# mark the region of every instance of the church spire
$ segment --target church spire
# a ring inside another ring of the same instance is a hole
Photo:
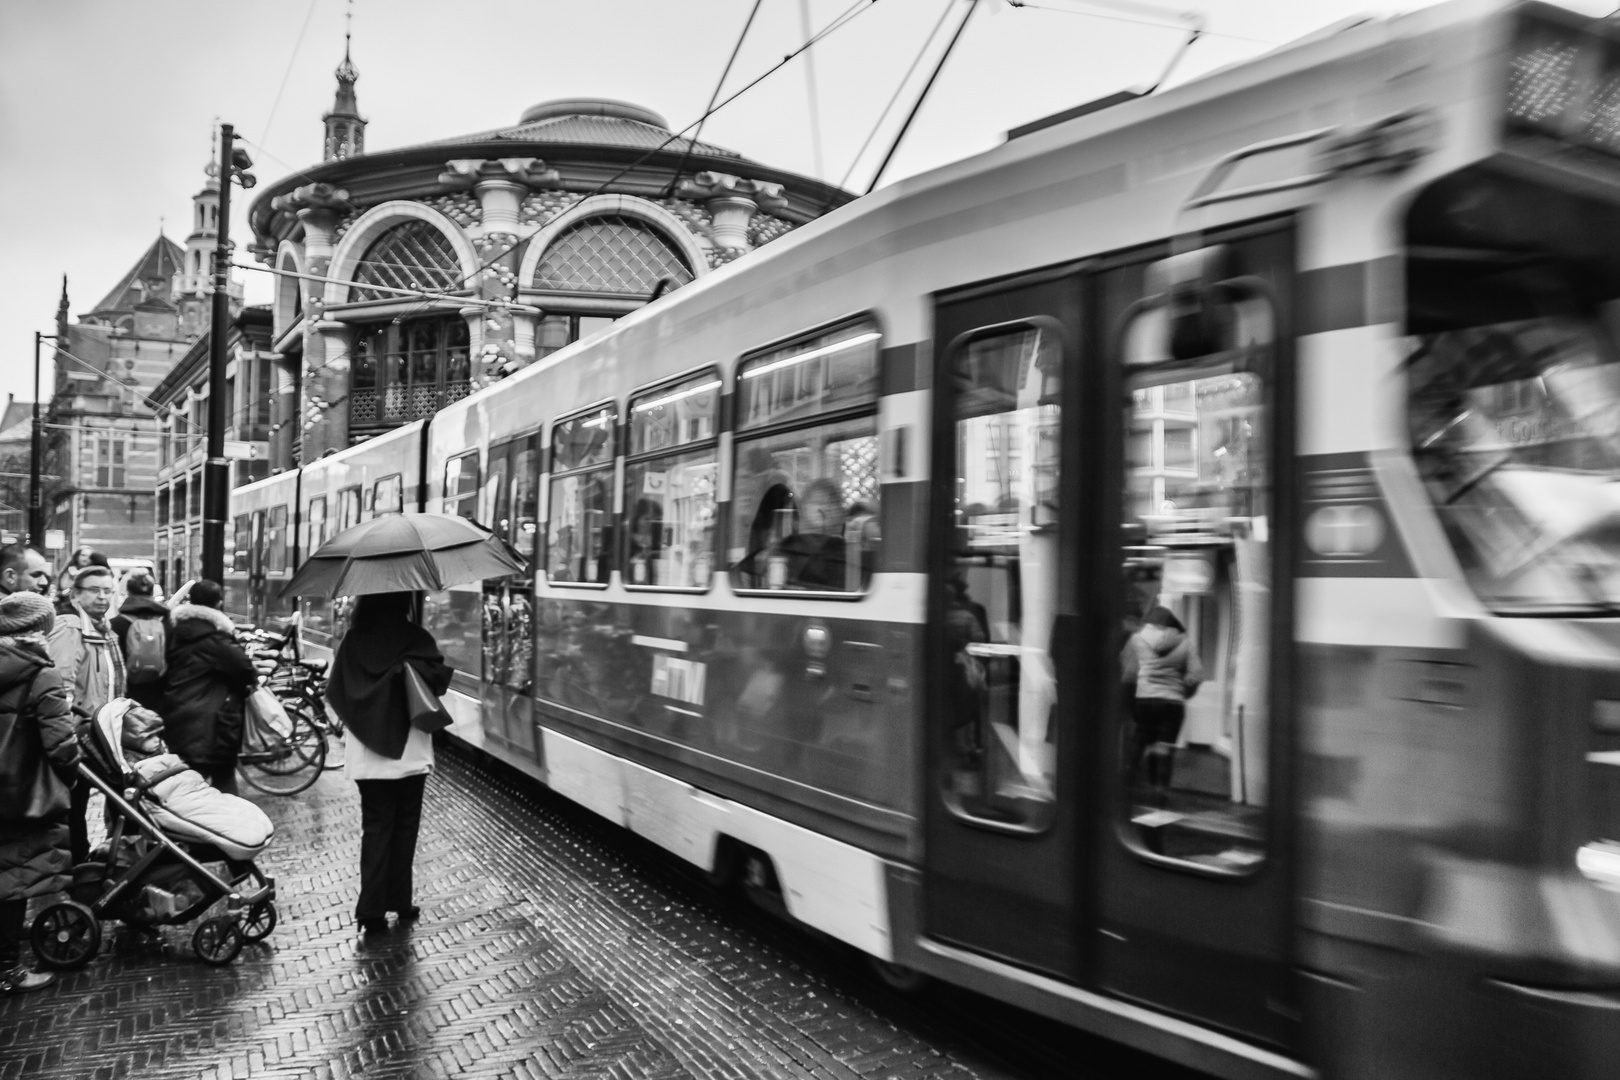
[[[345,56],[335,71],[337,89],[332,110],[323,117],[325,128],[325,142],[323,160],[345,159],[364,152],[364,130],[367,122],[359,115],[354,85],[359,76],[350,56],[350,21],[352,17],[352,0],[346,13],[345,44]]]

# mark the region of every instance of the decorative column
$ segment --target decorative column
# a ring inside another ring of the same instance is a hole
[[[520,347],[520,337],[510,305],[517,301],[522,238],[537,231],[538,226],[521,224],[520,213],[523,198],[531,188],[558,184],[559,174],[537,158],[459,159],[448,161],[439,181],[454,187],[470,188],[481,202],[481,222],[469,231],[481,268],[474,282],[475,296],[495,303],[462,309],[468,319],[473,353],[470,377],[474,391],[506,376],[534,359],[532,321],[528,329],[526,351]]]
[[[304,463],[312,462],[327,451],[345,448],[348,444],[348,398],[350,385],[349,327],[341,322],[322,320],[313,323],[311,332],[306,334],[305,365],[300,423],[301,459]]]
[[[293,390],[304,390],[304,401],[292,405],[284,425],[297,416],[298,460],[308,463],[328,449],[341,449],[347,445],[348,339],[344,325],[323,320],[326,287],[316,280],[300,279],[304,307],[303,356],[302,379],[293,378]],[[306,184],[272,201],[272,208],[295,211],[304,231],[305,274],[324,279],[329,273],[337,225],[352,207],[347,190],[324,183]],[[292,452],[289,444],[286,463],[291,464]]]
[[[710,237],[728,261],[751,250],[748,233],[752,217],[760,210],[775,211],[786,207],[781,185],[753,180],[719,172],[705,171],[681,183],[677,192],[679,196],[703,203],[711,216]]]

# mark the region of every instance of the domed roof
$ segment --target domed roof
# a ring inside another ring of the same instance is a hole
[[[632,103],[609,99],[575,98],[563,98],[542,102],[525,109],[519,121],[523,124],[565,116],[605,116],[638,121],[668,130],[668,122],[659,114],[649,109]]]
[[[640,151],[664,149],[676,154],[690,154],[739,160],[743,157],[734,151],[672,135],[665,118],[653,110],[629,102],[594,98],[563,98],[540,103],[525,109],[517,125],[433,142],[428,146],[456,146],[500,141],[617,147]]]

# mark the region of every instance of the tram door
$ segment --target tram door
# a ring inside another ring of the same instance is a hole
[[[1290,474],[1294,389],[1289,342],[1293,232],[1271,224],[1182,255],[1105,269],[1093,279],[1108,360],[1098,368],[1110,413],[1097,424],[1096,451],[1106,459],[1107,486],[1098,516],[1117,522],[1115,538],[1087,557],[1095,595],[1108,598],[1111,674],[1098,696],[1110,704],[1101,730],[1098,818],[1092,840],[1098,855],[1097,980],[1103,989],[1253,1039],[1288,1047],[1298,1040],[1291,971],[1288,813],[1288,709]]]
[[[485,581],[482,614],[483,671],[482,698],[483,724],[486,736],[499,741],[504,747],[534,760],[538,755],[532,705],[533,651],[534,639],[532,581],[523,574]],[[536,557],[539,467],[539,437],[536,433],[491,447],[482,501],[491,528],[532,564]]]
[[[1077,865],[1084,848],[1074,777],[1081,747],[1071,718],[1078,702],[1073,631],[1078,581],[1071,537],[1078,534],[1081,469],[1073,464],[1081,294],[1078,270],[1072,269],[939,297],[936,315],[928,662],[925,927],[927,936],[1071,979],[1080,970]]]

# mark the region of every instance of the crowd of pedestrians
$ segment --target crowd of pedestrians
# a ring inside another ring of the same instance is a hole
[[[81,756],[76,734],[104,705],[126,698],[160,715],[166,746],[219,791],[234,795],[249,698],[261,679],[223,608],[221,586],[204,578],[190,583],[165,605],[149,573],[136,569],[119,585],[104,556],[86,548],[78,550],[58,577],[40,553],[16,544],[0,547],[0,996],[42,988],[54,979],[23,964],[26,911],[30,899],[62,891],[69,869],[91,857],[87,816],[91,785],[76,769]],[[435,765],[431,737],[413,719],[407,667],[435,696],[445,693],[451,672],[431,637],[416,622],[418,593],[363,596],[335,658],[329,700],[352,737],[345,739],[345,770],[358,786],[362,808],[361,883],[355,911],[357,925],[366,937],[389,933],[388,914],[404,925],[421,917],[413,898],[413,866],[426,777]]]

